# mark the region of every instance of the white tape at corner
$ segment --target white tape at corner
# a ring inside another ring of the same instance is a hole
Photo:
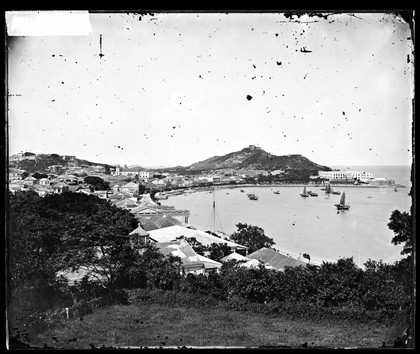
[[[89,11],[8,11],[5,13],[7,29],[7,36],[78,36],[89,35],[92,31],[89,15]]]

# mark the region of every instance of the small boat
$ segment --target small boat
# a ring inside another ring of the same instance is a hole
[[[254,189],[254,193],[251,193],[247,194],[248,198],[251,200],[258,200],[258,197],[256,193],[255,192],[255,187]]]
[[[310,191],[307,193],[312,197],[318,197],[318,194],[314,192]]]
[[[396,192],[398,192],[397,187],[395,187],[394,190]]]
[[[306,191],[306,186],[304,186],[303,193],[299,194],[303,197],[309,197],[308,193]]]
[[[331,193],[332,194],[336,195],[340,195],[342,193],[340,191],[336,191],[332,190]]]
[[[279,191],[275,191],[274,194],[280,194],[280,192]]]
[[[240,189],[240,192],[244,192],[244,189]]]
[[[331,185],[329,184],[327,184],[325,189],[325,193],[328,194],[330,194],[332,191]]]
[[[333,204],[336,206],[338,210],[348,210],[350,209],[350,205],[349,204],[345,204],[345,192],[343,192],[340,200],[339,204]]]

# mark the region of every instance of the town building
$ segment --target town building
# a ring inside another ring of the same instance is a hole
[[[19,169],[13,168],[9,168],[8,175],[9,179],[8,179],[9,181],[20,180],[23,172],[25,171]]]
[[[182,237],[185,238],[193,238],[204,246],[209,246],[213,243],[221,244],[225,244],[233,251],[246,255],[248,247],[214,236],[203,231],[192,229],[177,225],[172,226],[150,231],[150,237],[159,242],[167,242],[179,239]]]
[[[264,247],[252,253],[247,255],[247,259],[248,258],[252,260],[257,260],[263,264],[267,269],[283,270],[287,267],[306,266],[306,263],[304,262],[282,254],[270,248]]]

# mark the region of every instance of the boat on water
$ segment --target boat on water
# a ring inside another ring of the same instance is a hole
[[[318,197],[318,194],[314,192],[310,191],[308,191],[307,194],[308,194],[312,197]]]
[[[274,191],[276,192],[272,192],[275,194],[280,194],[280,191]]]
[[[336,191],[332,190],[331,193],[332,194],[336,195],[340,195],[342,193],[340,191]]]
[[[240,192],[244,192],[244,189],[240,189]]]
[[[255,191],[255,187],[254,189],[254,193],[251,193],[247,194],[248,198],[251,200],[258,200],[258,197]]]
[[[394,190],[396,192],[398,192],[397,187],[395,187]]]
[[[337,208],[339,210],[348,210],[350,209],[350,205],[345,203],[345,193],[343,190],[339,204],[334,204]]]
[[[309,197],[309,195],[306,191],[306,186],[304,186],[303,193],[299,194],[303,197]]]
[[[331,194],[332,193],[332,189],[330,184],[327,184],[325,189],[325,193],[327,194]]]
[[[215,236],[222,238],[228,237],[228,235],[224,232],[220,221],[216,210],[216,200],[215,189],[213,186],[211,193],[213,194],[213,198],[212,209],[210,218],[209,222],[207,226],[208,230],[204,232],[206,232]]]

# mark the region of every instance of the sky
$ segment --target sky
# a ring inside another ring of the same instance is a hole
[[[336,13],[324,17],[306,15],[287,17],[282,13],[156,13],[152,14],[71,12],[60,18],[59,13],[6,13],[8,34],[7,43],[8,135],[9,155],[20,152],[71,155],[97,163],[149,166],[186,166],[216,155],[223,155],[255,144],[275,155],[300,154],[321,165],[409,165],[412,159],[412,101],[414,94],[413,42],[409,26],[401,17],[385,13]]]

